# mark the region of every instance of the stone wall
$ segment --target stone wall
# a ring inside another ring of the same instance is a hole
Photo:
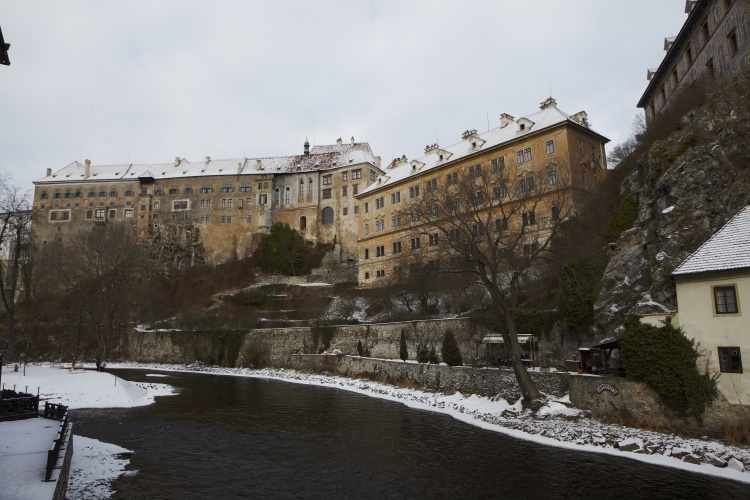
[[[721,395],[707,407],[703,416],[703,422],[699,423],[694,417],[680,415],[663,404],[656,392],[645,384],[618,377],[609,377],[569,374],[570,401],[578,408],[590,410],[597,416],[608,416],[630,425],[637,424],[674,431],[722,436],[727,426],[745,423],[750,419],[750,407],[730,404]]]
[[[517,400],[521,394],[513,372],[509,369],[458,367],[369,358],[363,358],[354,356],[316,355],[300,355],[292,357],[292,367],[300,370],[316,372],[327,371],[353,378],[366,378],[396,385],[404,383],[437,391],[447,391],[454,390],[467,394],[478,394],[488,396],[500,396],[509,400]],[[569,373],[564,372],[531,372],[531,377],[542,392],[559,397],[567,393]]]

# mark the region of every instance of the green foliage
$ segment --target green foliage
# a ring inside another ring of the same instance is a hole
[[[705,372],[701,374],[696,365],[697,354],[692,341],[686,338],[680,329],[676,329],[670,324],[660,327],[642,324],[637,317],[631,317],[626,321],[624,333],[620,340],[621,356],[630,379],[645,383],[655,390],[667,405],[682,412],[690,411],[700,422],[706,406],[716,396],[716,378]]]
[[[336,327],[330,326],[315,326],[311,328],[312,337],[314,348],[319,354],[329,349],[331,342],[335,335],[337,330]]]
[[[261,306],[266,304],[269,299],[268,295],[255,292],[242,292],[235,294],[222,297],[225,301],[235,305],[245,306],[250,305]]]
[[[436,365],[440,363],[440,361],[437,355],[436,350],[434,344],[430,349],[428,355],[428,362],[432,364],[436,364]]]
[[[429,350],[427,346],[420,343],[417,348],[416,356],[416,360],[420,363],[428,363],[429,359]]]
[[[608,241],[614,241],[619,237],[621,233],[633,227],[637,219],[639,206],[638,194],[631,194],[622,199],[617,207],[614,215],[605,229],[605,236]]]
[[[551,329],[555,320],[555,313],[551,311],[543,311],[528,309],[519,309],[515,311],[514,320],[517,332],[524,334],[532,334],[537,336],[541,333],[547,334]]]
[[[408,350],[406,340],[405,331],[402,327],[400,337],[400,351],[399,355],[401,360],[404,361],[408,359]]]
[[[570,329],[581,332],[588,331],[593,321],[593,306],[596,300],[598,284],[606,267],[607,256],[602,252],[594,254],[577,256],[567,265],[563,268],[560,280],[560,311],[565,322]]]
[[[445,333],[443,339],[441,351],[441,355],[445,363],[450,366],[458,366],[462,364],[462,357],[454,334],[450,328]]]
[[[357,342],[356,349],[357,355],[361,357],[364,356],[364,350],[360,339]]]
[[[281,273],[289,275],[296,275],[301,273],[308,250],[308,246],[299,234],[287,224],[275,223],[270,229],[269,235],[262,235],[255,255],[259,265],[264,271],[274,273]]]

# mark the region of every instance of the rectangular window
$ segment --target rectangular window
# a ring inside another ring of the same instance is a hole
[[[154,193],[156,195],[163,195],[164,193],[164,192],[163,188],[159,187],[156,187]],[[105,196],[105,192],[104,191],[100,191],[99,193],[99,197],[103,197]]]
[[[427,216],[432,217],[437,217],[439,212],[439,210],[437,205],[431,205],[427,207]]]
[[[364,213],[368,213],[369,209],[369,202],[365,202],[364,205]]]
[[[365,248],[364,251],[364,259],[369,259],[369,249]]]
[[[497,173],[501,173],[503,172],[505,167],[504,160],[504,156],[502,156],[491,160],[491,171],[493,174]]]
[[[526,163],[531,161],[532,159],[531,148],[529,147],[522,150],[517,151],[517,163],[520,164]]]
[[[109,211],[109,219],[115,219],[116,217],[117,211],[116,209],[112,209],[110,210]]]
[[[342,172],[342,181],[347,181],[347,172]]]
[[[348,207],[343,207],[342,210],[342,215],[344,216],[348,215]]]
[[[365,224],[364,227],[364,233],[365,235],[369,234],[369,224]]]
[[[584,146],[584,141],[580,139],[578,141],[578,146],[579,154],[584,155],[585,155]]]
[[[203,193],[208,193],[213,192],[213,187],[209,185],[205,185],[201,187],[200,192]]]
[[[246,215],[246,223],[251,223],[252,221],[252,216],[250,215]]]
[[[433,246],[438,245],[439,237],[439,233],[434,233],[429,235],[429,239],[428,244],[429,246]]]
[[[260,205],[264,205],[268,204],[268,194],[259,194],[258,197],[258,204]]]
[[[358,214],[359,212],[359,207],[360,206],[356,205],[354,207],[354,214]]]
[[[224,224],[231,224],[232,222],[232,217],[231,215],[227,215],[225,216],[221,216],[221,223]]]
[[[188,200],[178,200],[173,202],[173,210],[187,210],[188,208]]]
[[[411,198],[415,198],[419,197],[419,185],[414,185],[416,186],[411,186],[409,189],[409,197]]]
[[[530,212],[525,212],[522,214],[522,218],[523,226],[527,226],[536,224],[536,220],[535,213],[534,211],[528,211]]]
[[[239,191],[242,192],[251,192],[252,189],[250,185],[248,184],[241,184],[240,188],[239,186]]]
[[[410,221],[413,222],[418,222],[420,218],[419,213],[417,212],[411,212],[410,217]]]
[[[551,218],[554,222],[555,221],[559,220],[560,216],[559,207],[553,205],[551,208]]]
[[[48,199],[48,195],[47,191],[42,191],[39,198],[43,200]]]
[[[323,189],[322,192],[322,198],[325,199],[330,199],[332,196],[331,192],[333,191],[330,189]]]
[[[402,244],[399,240],[398,242],[393,242],[393,253],[400,253],[402,250]]]
[[[713,288],[714,294],[715,310],[716,314],[734,314],[738,313],[738,305],[736,289],[734,285],[728,285],[726,286],[717,286]]]
[[[233,192],[234,190],[233,184],[223,184],[221,190],[221,192]]]
[[[402,220],[400,215],[392,217],[392,227],[397,227],[401,226]]]
[[[718,347],[719,363],[721,372],[730,373],[743,373],[740,348],[738,347]]]
[[[384,230],[384,220],[378,220],[380,221],[376,221],[376,232],[378,232]]]
[[[421,245],[421,239],[418,237],[414,238],[411,238],[411,247],[414,251],[414,249],[419,249]]]
[[[211,208],[211,199],[203,199],[201,200],[200,201],[200,208]]]
[[[495,220],[495,226],[497,231],[500,232],[507,230],[508,230],[508,218],[506,217],[502,217],[504,218],[499,218]]]
[[[330,185],[332,182],[332,175],[331,174],[323,176],[323,179],[322,184],[325,185]]]
[[[376,275],[378,278],[385,277],[385,270],[377,270],[376,273]]]
[[[342,188],[342,197],[346,197],[347,195],[347,188],[348,187],[344,186]]]
[[[437,191],[437,183],[436,179],[431,180],[427,181],[425,191],[429,193],[430,192]]]
[[[184,190],[184,194],[192,194],[193,192],[193,190],[191,186],[185,186]]]
[[[377,172],[373,170],[370,170],[370,179],[371,181],[375,181],[377,178]]]
[[[693,62],[693,58],[692,51],[690,47],[688,47],[685,54],[687,66],[691,66]]]
[[[353,170],[352,173],[352,179],[360,179],[361,177],[361,170],[359,169],[357,170]]]
[[[99,208],[95,210],[95,219],[99,220],[103,220],[105,217],[105,209],[101,208]]]
[[[379,209],[384,208],[384,197],[378,197],[380,198],[376,198],[376,210]]]
[[[382,245],[376,247],[376,257],[380,257],[385,255],[384,248],[386,248]]]
[[[713,58],[712,58],[707,61],[706,66],[706,73],[707,77],[710,81],[714,81],[716,77],[715,72],[713,60]]]
[[[125,209],[124,212],[124,218],[133,218],[134,210],[132,209]]]
[[[529,244],[525,244],[523,245],[523,249],[524,255],[528,257],[539,250],[539,246],[537,242],[536,242]]]
[[[553,140],[549,140],[545,142],[546,153],[547,155],[551,155],[554,154],[554,144]]]
[[[499,199],[503,199],[507,197],[507,188],[504,184],[502,185],[493,187],[493,199],[497,200]]]
[[[400,202],[400,192],[394,192],[396,193],[391,193],[391,204],[395,204]]]
[[[224,208],[232,208],[233,206],[233,199],[222,199],[221,202],[221,207]]]
[[[352,191],[353,195],[359,194],[358,193],[358,186],[359,185],[356,184],[352,185]]]
[[[87,210],[85,216],[86,219],[89,220],[93,218],[93,211],[91,210]]]
[[[477,164],[469,167],[469,179],[474,179],[480,177],[481,177],[481,164]]]
[[[176,187],[170,187],[169,192],[170,195],[174,194],[178,194],[179,193],[179,189]],[[109,195],[112,196],[112,194]]]
[[[548,173],[548,182],[550,186],[555,186],[557,182],[557,178],[556,171],[551,169]]]

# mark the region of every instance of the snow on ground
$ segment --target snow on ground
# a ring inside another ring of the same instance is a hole
[[[12,365],[2,367],[2,383],[5,388],[35,394],[39,391],[42,409],[44,400],[65,405],[72,409],[87,408],[119,408],[143,406],[153,403],[155,397],[177,394],[171,386],[157,383],[137,383],[126,381],[110,373],[79,369],[74,370],[54,368],[50,365],[30,365],[15,372]],[[41,482],[46,464],[46,453],[55,437],[60,422],[39,418],[13,422],[0,422],[0,497],[15,499],[40,499],[51,498],[55,483]],[[115,455],[131,452],[118,446],[74,435],[74,456],[71,469],[68,498],[82,499],[107,498],[112,494],[109,483],[124,473],[129,461],[128,457]],[[152,374],[161,378],[165,374]],[[51,427],[49,437],[46,428]]]
[[[587,416],[586,412],[570,407],[568,397],[550,400],[549,406],[534,415],[528,410],[522,410],[521,400],[512,405],[502,398],[473,395],[434,393],[399,388],[370,381],[320,374],[309,374],[290,370],[211,367],[198,364],[186,365],[170,365],[127,363],[115,366],[120,367],[193,372],[270,379],[310,385],[331,387],[398,402],[413,408],[447,414],[461,421],[486,429],[542,444],[585,451],[597,452],[729,479],[750,483],[750,449],[729,446],[714,441],[684,438],[674,435],[602,423]]]
[[[11,366],[3,367],[2,382],[6,389],[13,389],[34,394],[38,392],[42,401],[47,400],[53,403],[60,403],[73,409],[86,408],[114,408],[144,406],[153,403],[154,397],[174,394],[171,386],[153,383],[136,383],[123,380],[110,373],[79,369],[74,370],[54,368],[50,365],[27,365],[25,377],[23,368],[14,373]]]
[[[126,471],[132,452],[119,446],[80,436],[74,436],[74,452],[71,465],[67,496],[68,498],[84,500],[109,498],[113,492],[110,486],[111,482],[123,475],[134,474],[138,471]]]

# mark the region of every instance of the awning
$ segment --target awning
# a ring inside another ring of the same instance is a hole
[[[485,336],[482,341],[483,344],[504,344],[504,340],[502,336],[498,334],[491,334]],[[530,342],[528,341],[534,342],[536,339],[531,335],[518,335],[519,344],[525,344]]]

